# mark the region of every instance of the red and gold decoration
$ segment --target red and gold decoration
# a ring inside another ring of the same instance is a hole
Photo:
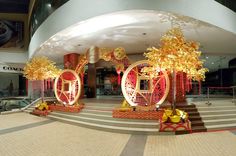
[[[74,105],[77,101],[80,95],[81,89],[81,82],[80,78],[76,72],[72,70],[66,69],[67,70],[63,70],[63,71],[60,75],[60,76],[56,78],[55,83],[55,92],[56,98],[57,98],[59,102],[63,103],[65,105]]]
[[[113,110],[113,117],[120,118],[125,118],[148,119],[154,119],[158,120],[163,113],[161,111],[157,111],[159,105],[163,103],[167,96],[169,91],[169,81],[168,74],[164,71],[159,68],[157,69],[152,68],[153,66],[151,62],[147,60],[142,60],[132,64],[126,69],[122,78],[122,82],[121,87],[123,95],[125,99],[122,103],[122,107]]]
[[[63,70],[63,71],[55,81],[54,86],[55,95],[56,95],[58,101],[66,106],[66,108],[58,105],[50,105],[50,109],[52,110],[56,110],[74,112],[78,112],[76,111],[82,109],[81,104],[77,105],[81,92],[81,87],[83,86],[84,66],[89,63],[96,63],[99,59],[103,59],[106,61],[110,61],[116,65],[116,67],[118,75],[122,72],[124,72],[125,68],[129,65],[129,61],[126,55],[124,48],[119,47],[119,48],[114,49],[104,48],[99,48],[94,46],[87,50],[86,54],[76,55],[77,54],[69,54],[65,56],[65,67],[68,69]],[[117,82],[112,84],[119,84],[120,80],[120,79],[119,75],[117,79],[117,77],[113,77],[113,79],[111,79],[116,81]],[[78,62],[76,66],[76,68],[73,62]],[[78,56],[78,59],[73,58],[77,56]],[[69,59],[73,57],[71,64],[71,59]],[[73,70],[68,70],[70,69],[75,69]],[[76,107],[79,106],[79,108]],[[69,110],[66,109],[68,108]]]
[[[165,110],[165,111],[160,121],[161,123],[160,131],[166,129],[165,126],[175,126],[171,130],[176,131],[177,129],[175,124],[179,124],[180,127],[189,122],[188,118],[186,113],[180,110],[175,109],[176,105],[176,73],[179,72],[180,74],[180,79],[185,82],[185,84],[189,84],[192,82],[188,80],[200,81],[205,79],[205,74],[208,70],[205,68],[203,68],[203,62],[199,58],[201,54],[199,50],[199,44],[195,42],[185,40],[184,36],[180,28],[173,28],[166,33],[161,39],[161,43],[159,48],[154,47],[148,48],[146,53],[144,54],[147,58],[153,65],[150,69],[150,70],[159,68],[172,73],[172,82],[171,86],[172,91],[171,93],[173,98],[171,110]],[[184,89],[184,82],[180,85]],[[182,119],[181,115],[183,115],[187,118]],[[183,74],[187,77],[184,79]],[[187,126],[188,129],[192,127]],[[165,125],[164,127],[163,129],[163,125]],[[182,93],[183,94],[186,92]]]
[[[61,70],[56,67],[54,62],[50,60],[46,57],[42,56],[43,57],[36,57],[32,58],[28,63],[27,61],[25,68],[24,66],[24,71],[23,73],[25,77],[29,80],[46,80],[50,78],[54,78],[58,76],[60,74]]]
[[[159,130],[161,132],[173,132],[180,131],[187,132],[191,133],[192,131],[191,126],[191,122],[188,120],[186,120],[186,122],[173,123],[169,122],[161,122]]]
[[[173,110],[169,109],[166,109],[160,119],[160,126],[159,130],[160,132],[169,131],[184,131],[191,132],[191,123],[188,119],[188,114],[185,112],[178,109],[175,109],[176,113],[173,113]],[[176,115],[173,115],[174,114]]]
[[[128,103],[132,106],[139,106],[136,108],[140,108],[146,109],[148,106],[150,109],[154,109],[165,100],[168,94],[169,88],[169,81],[168,76],[166,72],[159,69],[158,72],[153,72],[147,69],[151,69],[153,66],[150,61],[144,60],[143,61],[139,61],[129,66],[126,70],[122,78],[122,92],[124,96]]]
[[[32,113],[32,114],[41,116],[45,116],[49,114],[49,107],[45,101],[43,102],[38,102],[35,107],[35,108]]]
[[[182,32],[180,28],[174,28],[170,30],[161,38],[161,47],[159,48],[151,47],[153,48],[148,48],[146,53],[144,53],[145,57],[150,61],[157,67],[171,72],[176,72],[180,71],[186,73],[188,78],[194,80],[198,81],[206,79],[205,78],[205,74],[208,70],[205,68],[203,68],[203,61],[199,60],[201,53],[199,50],[199,44],[196,42],[190,41],[186,41]]]
[[[122,118],[137,119],[155,120],[159,120],[162,114],[160,111],[134,111],[130,110],[126,111],[120,111],[120,109],[116,109],[114,110],[113,111],[112,116],[115,118]]]
[[[32,58],[28,63],[27,61],[25,68],[24,66],[24,71],[23,73],[25,77],[29,80],[41,80],[41,94],[42,102],[39,103],[33,112],[34,114],[39,115],[46,115],[48,114],[48,110],[47,104],[44,100],[44,84],[45,86],[44,80],[52,79],[59,75],[61,71],[61,70],[56,67],[54,62],[48,59],[47,57],[42,56],[40,57],[36,57]]]
[[[174,110],[177,112],[175,113],[177,114],[173,115],[173,110],[169,109],[168,109],[164,110],[164,112],[162,118],[162,122],[166,122],[179,123],[181,121],[185,122],[188,118],[188,114],[185,112],[178,109]]]
[[[77,104],[72,106],[68,105],[70,106],[65,106],[58,104],[52,105],[54,104],[50,105],[49,106],[49,110],[54,111],[69,112],[74,113],[78,113],[84,108],[84,104],[82,102],[81,104]]]

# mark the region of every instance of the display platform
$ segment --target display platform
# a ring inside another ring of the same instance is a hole
[[[186,122],[173,123],[163,122],[160,121],[160,126],[159,131],[162,132],[173,132],[182,131],[186,131],[190,133],[192,132],[191,127],[191,122],[188,120],[184,121]]]
[[[44,110],[34,109],[31,114],[39,116],[47,116],[50,112],[50,110]]]
[[[65,106],[60,104],[57,104],[53,105],[49,105],[49,110],[53,111],[57,111],[68,112],[77,113],[81,111],[84,107],[84,104],[80,104],[76,106]]]
[[[126,111],[122,111],[119,109],[114,109],[112,113],[113,118],[125,118],[136,119],[140,119],[159,120],[163,113],[164,112],[158,111],[136,111],[130,110]]]

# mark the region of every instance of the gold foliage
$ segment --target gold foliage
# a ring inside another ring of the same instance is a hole
[[[111,59],[111,53],[113,50],[109,48],[100,48],[99,51],[100,57],[99,55],[100,58],[105,60],[106,61],[110,61]]]
[[[53,78],[59,75],[61,71],[61,70],[56,67],[54,62],[50,60],[46,57],[42,56],[43,57],[35,57],[31,59],[31,60],[27,62],[25,67],[24,68],[24,73],[23,73],[26,78],[30,80],[44,80],[49,78]]]
[[[155,65],[155,68],[159,68],[164,69],[168,71],[173,72],[174,71],[172,70],[185,72],[190,79],[199,81],[205,79],[205,72],[209,71],[207,70],[209,69],[203,68],[203,62],[199,58],[201,54],[199,50],[199,43],[191,41],[186,41],[182,32],[180,28],[174,28],[170,30],[161,38],[161,44],[160,48],[153,47],[146,50],[148,51],[144,53],[145,57]]]

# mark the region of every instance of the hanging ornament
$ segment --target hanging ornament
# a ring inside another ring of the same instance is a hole
[[[123,47],[119,47],[115,49],[114,50],[113,54],[114,56],[117,60],[121,60],[126,57],[125,49]]]
[[[118,85],[122,84],[121,83],[121,80],[120,73],[121,72],[117,71],[118,77]]]
[[[118,85],[122,84],[121,83],[121,79],[120,74],[123,70],[124,72],[124,65],[123,64],[119,64],[117,65],[116,66],[116,71],[118,75]]]

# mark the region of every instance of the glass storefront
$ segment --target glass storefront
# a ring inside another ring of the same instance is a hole
[[[100,68],[96,69],[96,94],[97,96],[102,95],[120,95],[122,94],[121,90],[121,86],[118,81],[118,76],[114,67],[108,67],[110,68],[104,67],[106,68]],[[89,97],[90,91],[90,90],[87,84],[87,71],[85,72],[84,81],[84,92],[87,97]],[[122,78],[122,75],[121,76]]]
[[[27,96],[26,85],[26,80],[21,73],[1,73],[0,71],[0,98],[7,97],[25,96]]]

